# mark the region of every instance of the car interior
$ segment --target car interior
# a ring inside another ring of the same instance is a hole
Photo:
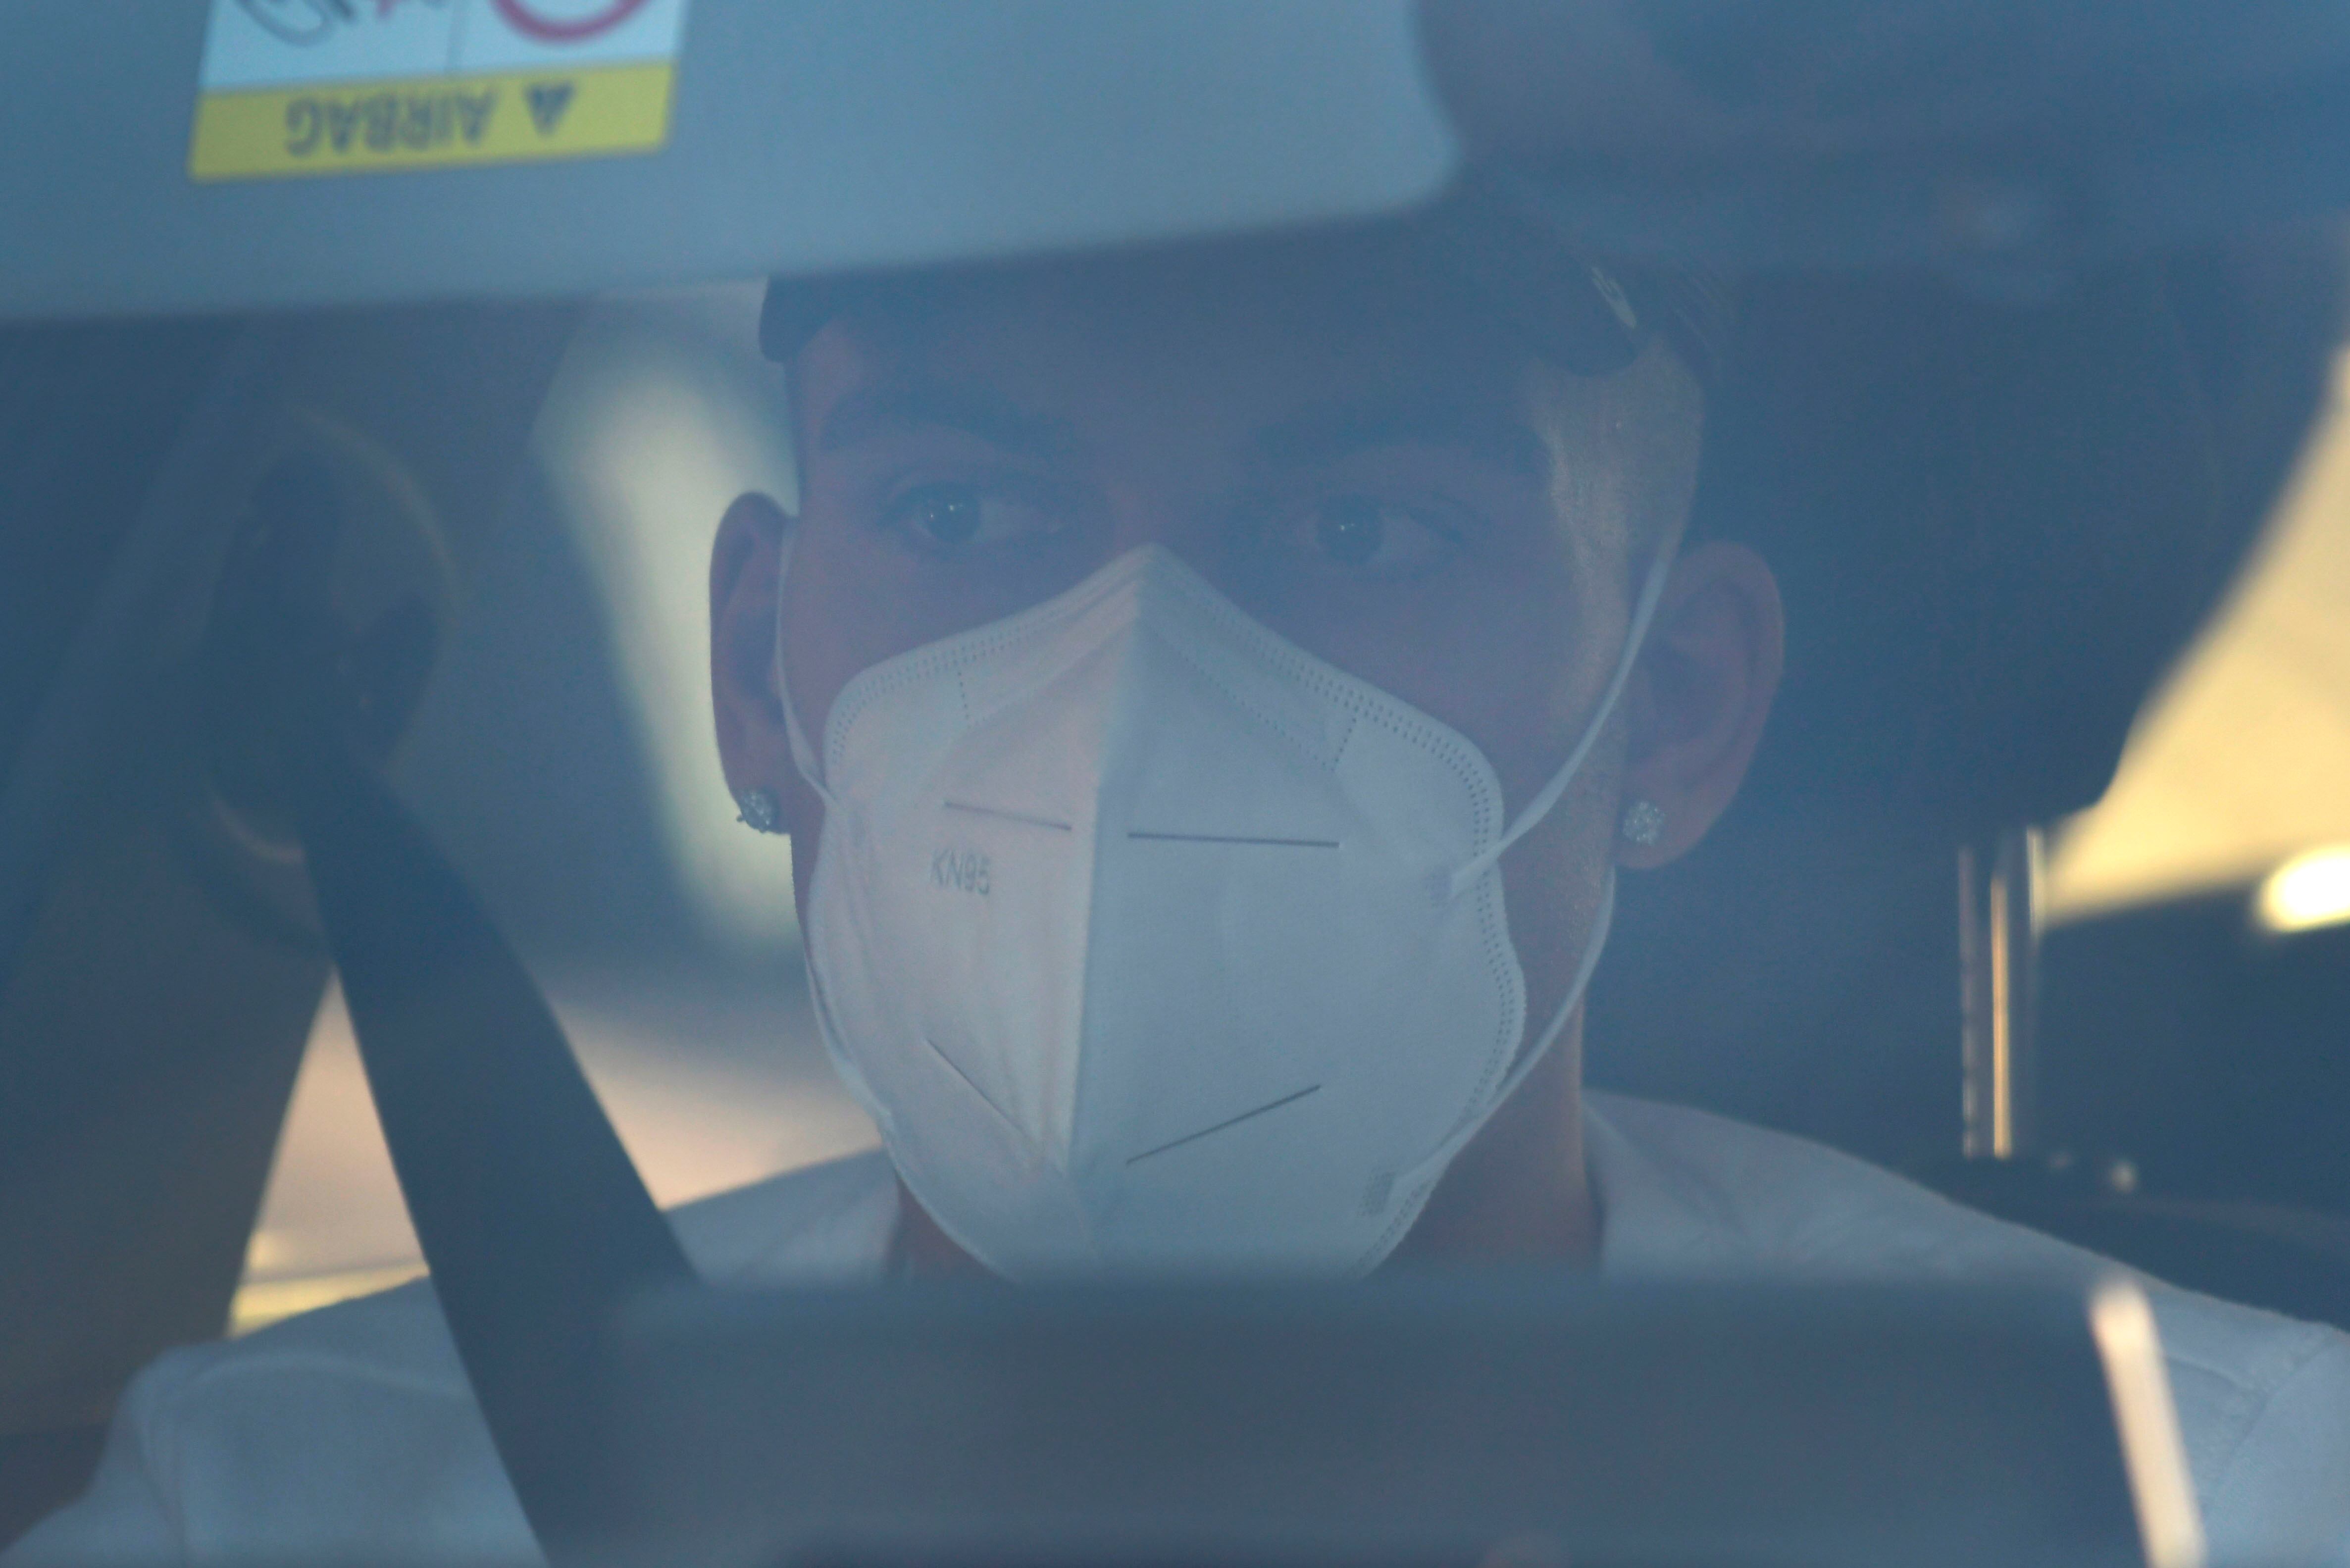
[[[719,511],[739,489],[790,489],[783,380],[754,341],[764,279],[1387,217],[1464,178],[1522,180],[1596,245],[1731,264],[1744,279],[1732,374],[1711,413],[1693,535],[1751,543],[1777,572],[1791,626],[1784,690],[1740,803],[1695,855],[1628,883],[1590,1002],[1589,1080],[1811,1137],[2188,1288],[2350,1329],[2350,891],[2290,918],[2262,913],[2321,839],[2106,898],[2052,904],[2177,701],[2296,527],[2350,536],[2344,493],[2322,491],[2343,348],[2350,18],[2332,7],[2158,6],[2135,32],[2097,6],[1818,0],[1758,12],[1718,0],[1457,0],[1392,5],[1394,39],[1329,4],[941,6],[692,0],[671,143],[651,157],[203,187],[182,170],[203,3],[113,48],[122,83],[83,63],[137,5],[31,0],[0,76],[31,84],[14,116],[161,95],[91,150],[60,159],[21,130],[0,141],[0,204],[26,214],[0,276],[0,1545],[80,1490],[127,1379],[158,1354],[432,1270],[482,1396],[538,1435],[500,1449],[518,1488],[560,1495],[593,1469],[560,1414],[588,1350],[588,1304],[690,1272],[655,1208],[872,1142],[822,1063],[775,842],[744,846],[709,750],[702,577]],[[2268,764],[2336,815],[2350,689],[2338,639],[2301,666],[2333,728]],[[822,60],[802,103],[770,104],[759,62]],[[1382,108],[1394,49],[1425,66],[1409,109]],[[1152,120],[1118,90],[1170,105],[1204,82],[1222,97]],[[1081,97],[1066,128],[1004,105]]]

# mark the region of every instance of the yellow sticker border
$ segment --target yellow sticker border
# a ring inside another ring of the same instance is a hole
[[[668,141],[676,67],[671,60],[565,68],[511,70],[213,91],[199,97],[190,144],[188,172],[196,182],[338,175],[643,153],[660,151]]]

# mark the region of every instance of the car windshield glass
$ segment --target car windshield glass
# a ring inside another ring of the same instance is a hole
[[[34,0],[0,66],[0,1566],[160,1562],[2350,1562],[2350,348],[2344,337],[2350,18],[2187,1],[2145,18],[2017,4],[1418,1],[186,0],[167,18]]]

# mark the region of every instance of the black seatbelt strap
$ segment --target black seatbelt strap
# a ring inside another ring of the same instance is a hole
[[[351,646],[292,590],[296,568],[338,525],[332,485],[311,480],[266,486],[253,545],[241,566],[248,631],[275,646],[276,729],[287,810],[304,844],[318,913],[338,970],[380,1119],[447,1325],[504,1466],[543,1552],[560,1563],[597,1536],[608,1480],[599,1472],[594,1369],[597,1339],[616,1307],[648,1286],[691,1280],[692,1270],[588,1084],[551,1010],[470,888],[352,745]]]

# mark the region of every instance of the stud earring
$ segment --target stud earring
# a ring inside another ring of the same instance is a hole
[[[1635,799],[1626,805],[1619,823],[1619,836],[1627,843],[1640,847],[1653,847],[1661,841],[1666,821],[1662,809],[1648,799]]]
[[[742,792],[736,796],[739,821],[761,834],[778,834],[782,833],[780,805],[775,794],[763,787],[752,787]]]

